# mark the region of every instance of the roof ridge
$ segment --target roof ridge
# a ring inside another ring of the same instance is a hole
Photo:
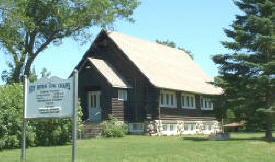
[[[187,55],[191,58],[189,54],[183,50],[181,50],[177,48],[170,47],[170,46],[159,43],[144,39],[131,36],[115,31],[109,30],[104,30],[109,37],[109,33],[110,34],[114,33],[124,37],[128,37],[128,38],[137,40],[153,44],[157,46],[158,46],[165,48],[169,48],[167,49],[178,51]]]

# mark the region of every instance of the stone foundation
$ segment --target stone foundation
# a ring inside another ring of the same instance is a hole
[[[221,132],[221,127],[218,121],[214,120],[215,121],[187,121],[177,120],[173,121],[169,120],[155,120],[151,121],[147,121],[143,123],[129,123],[129,132],[132,134],[138,133],[139,134],[143,133],[149,135],[174,135],[193,134],[215,134]],[[139,128],[140,129],[135,129],[135,128]]]

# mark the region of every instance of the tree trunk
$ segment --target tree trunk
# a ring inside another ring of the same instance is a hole
[[[268,117],[266,127],[266,131],[265,136],[268,141],[272,141],[273,140],[272,133],[272,117],[271,119],[270,114],[268,114]]]
[[[28,59],[26,64],[25,67],[24,75],[29,76],[30,72],[30,70],[32,63],[34,60],[34,58],[29,58],[31,59]]]
[[[19,83],[21,80],[20,81],[21,77],[21,71],[23,66],[19,63],[19,64],[16,65],[16,66],[12,72],[12,76],[11,80],[12,78],[11,82],[15,83]]]
[[[267,112],[266,117],[266,132],[265,136],[268,141],[272,141],[273,140],[272,133],[272,123],[273,119],[272,118],[273,114],[274,113],[270,112],[271,113]],[[271,91],[269,87],[267,87],[266,91],[266,95],[267,101],[266,99],[267,103],[266,101],[267,105],[267,109],[271,109],[273,102],[272,89]]]

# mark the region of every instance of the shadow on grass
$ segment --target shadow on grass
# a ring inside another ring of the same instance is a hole
[[[244,141],[249,140],[254,141],[252,140],[256,141],[260,141],[272,143],[275,142],[275,138],[274,138],[270,141],[268,140],[264,137],[230,137],[230,139],[228,140],[224,140],[227,141]],[[182,140],[200,141],[216,141],[214,140],[209,140],[209,136],[186,136],[182,137]],[[218,141],[223,141],[221,140],[215,140]]]
[[[198,141],[209,141],[208,137],[210,136],[183,136],[182,139],[185,140]]]
[[[269,139],[265,138],[265,132],[238,132],[232,133],[231,131],[230,135],[230,139],[233,140],[237,141],[246,140],[252,140],[261,141],[268,142],[272,143],[275,142],[275,138],[274,135],[275,131],[274,133],[273,131],[273,136],[272,140],[267,140]]]
[[[275,142],[275,138],[271,139],[273,140],[268,140],[264,137],[250,137],[246,138],[238,137],[234,137],[229,139],[232,141],[240,141],[249,140],[262,141],[271,143]]]
[[[248,140],[254,140],[265,141],[267,140],[263,137],[245,137],[247,138],[241,137],[234,137],[230,138],[230,140],[235,141]]]

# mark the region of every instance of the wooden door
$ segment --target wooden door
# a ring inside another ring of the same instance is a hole
[[[89,91],[88,94],[88,100],[89,116],[89,120],[93,122],[101,122],[102,118],[102,117],[101,113],[102,114],[101,108],[100,104],[101,106],[100,100],[101,102],[101,91]]]

